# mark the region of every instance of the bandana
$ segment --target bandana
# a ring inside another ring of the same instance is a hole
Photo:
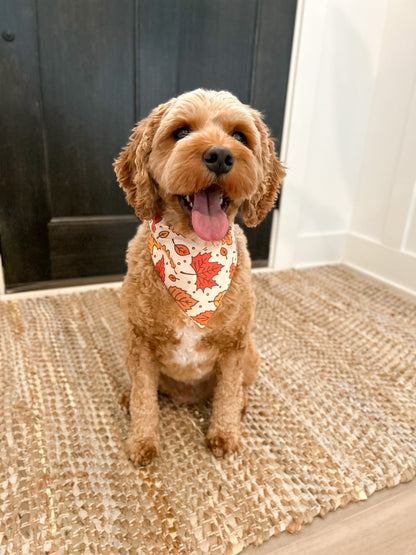
[[[153,222],[149,222],[150,229],[149,238],[149,248],[156,270],[173,298],[180,308],[201,328],[206,325],[220,304],[227,291],[233,277],[237,262],[237,248],[234,232],[234,226],[229,227],[228,232],[221,242],[216,243],[206,242],[206,246],[201,246],[184,236],[177,233],[170,227],[166,225],[161,217],[157,216]]]

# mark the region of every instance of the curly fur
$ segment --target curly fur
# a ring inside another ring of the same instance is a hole
[[[171,297],[155,269],[148,248],[148,226],[143,223],[129,245],[127,254],[128,272],[122,285],[122,307],[128,319],[127,350],[127,366],[132,383],[129,399],[131,424],[127,447],[128,456],[137,464],[148,464],[159,451],[158,390],[192,403],[213,394],[213,409],[206,443],[217,457],[236,450],[239,440],[241,416],[245,409],[247,387],[253,383],[259,366],[259,356],[250,333],[255,301],[250,284],[251,265],[243,231],[235,225],[238,254],[238,263],[231,285],[220,306],[204,328],[190,329],[193,325]],[[154,109],[148,117],[139,122],[114,165],[119,183],[126,193],[126,197],[140,219],[151,220],[158,214],[178,232],[200,242],[178,200],[178,195],[191,195],[214,184],[219,186],[231,201],[226,212],[230,225],[241,205],[243,221],[249,226],[256,226],[273,206],[285,171],[275,154],[273,142],[259,112],[241,103],[231,93],[199,89],[179,96]],[[203,154],[213,145],[226,147],[232,152],[235,164],[229,173],[218,176],[207,168],[203,161]],[[187,137],[179,141],[174,138],[174,131],[185,126],[192,130]],[[243,144],[231,136],[236,131],[244,133],[248,143]],[[188,356],[181,355],[181,349],[188,349]]]

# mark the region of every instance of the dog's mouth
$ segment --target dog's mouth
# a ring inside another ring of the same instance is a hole
[[[231,201],[229,198],[224,195],[224,191],[217,185],[215,184],[192,195],[178,195],[179,203],[186,214],[190,216],[192,226],[196,234],[202,239],[206,241],[218,241],[224,238],[228,230],[229,226],[226,211]]]

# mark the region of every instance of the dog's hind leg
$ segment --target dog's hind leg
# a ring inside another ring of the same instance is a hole
[[[120,399],[120,403],[123,408],[128,412],[129,412],[130,403],[131,389],[131,384],[124,389]]]
[[[254,382],[260,366],[261,358],[259,354],[256,346],[252,337],[250,336],[248,345],[242,362],[243,364],[243,379],[244,399],[244,403],[242,411],[242,415],[245,414],[248,402],[248,389]]]
[[[260,366],[261,358],[258,352],[257,348],[255,344],[252,336],[250,336],[246,351],[243,358],[243,365],[244,373],[243,384],[246,388],[252,385],[254,382]]]

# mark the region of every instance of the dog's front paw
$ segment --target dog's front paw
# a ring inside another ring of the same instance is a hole
[[[139,437],[136,435],[130,435],[126,443],[126,450],[127,454],[134,464],[142,466],[145,466],[149,464],[159,452],[159,439],[157,436]]]
[[[206,443],[216,457],[222,457],[237,450],[239,439],[239,430],[224,429],[215,426],[211,426],[208,431],[206,439]]]

